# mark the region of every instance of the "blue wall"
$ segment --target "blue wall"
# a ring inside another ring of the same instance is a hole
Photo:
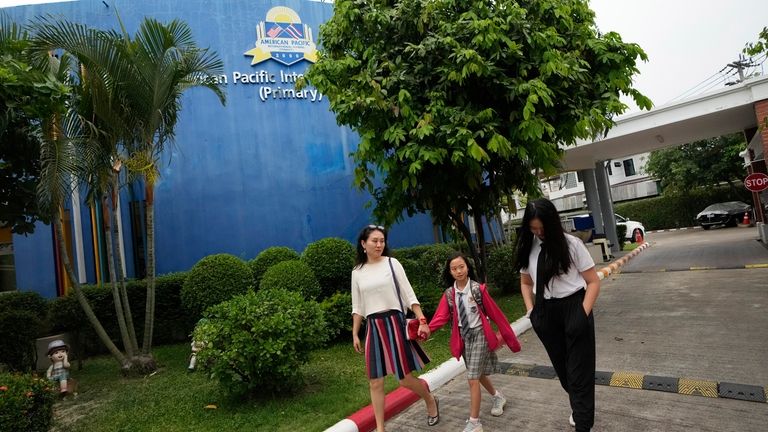
[[[166,153],[155,195],[157,274],[188,269],[203,256],[224,251],[250,260],[268,246],[285,245],[301,252],[308,243],[326,237],[341,237],[353,241],[361,227],[370,222],[370,212],[364,206],[370,196],[352,188],[353,168],[349,155],[356,147],[359,138],[348,129],[339,127],[325,99],[262,99],[264,86],[274,90],[292,88],[294,83],[280,83],[280,74],[302,74],[310,63],[303,60],[289,66],[271,59],[252,66],[252,57],[243,54],[256,46],[256,26],[266,19],[267,11],[276,6],[285,6],[295,11],[317,41],[319,26],[332,15],[332,5],[305,0],[269,1],[146,0],[107,2],[114,7],[108,8],[100,1],[82,1],[5,9],[16,21],[23,22],[42,14],[53,14],[100,28],[116,27],[115,6],[131,35],[146,15],[165,22],[178,17],[189,24],[199,45],[209,47],[220,55],[225,65],[227,105],[222,107],[213,93],[203,89],[194,89],[184,96],[182,113],[177,129],[176,145]],[[390,236],[393,248],[434,241],[430,220],[426,215],[407,220],[393,229]],[[277,83],[258,84],[233,82],[234,73],[274,75]],[[17,280],[25,280],[26,262],[34,258],[27,250],[16,246]],[[127,247],[130,241],[127,213],[128,203],[124,201],[124,236]],[[53,268],[50,262],[39,267],[53,281]],[[50,246],[44,240],[34,243],[41,248]],[[32,237],[45,236],[47,226]],[[89,281],[94,277],[91,263],[88,267]]]

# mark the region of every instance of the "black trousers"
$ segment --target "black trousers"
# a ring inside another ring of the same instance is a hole
[[[585,292],[583,289],[565,298],[544,300],[543,305],[536,305],[531,314],[531,320],[534,331],[542,342],[548,354],[562,386],[568,394],[577,431],[589,431],[594,422],[595,398],[595,342],[594,321],[592,313],[587,316],[582,305]]]

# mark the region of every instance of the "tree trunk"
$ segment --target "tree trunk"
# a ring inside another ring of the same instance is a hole
[[[505,227],[502,216],[500,210],[495,216],[500,228],[501,232],[501,244],[504,245],[508,243],[509,239],[506,234]]]
[[[147,292],[145,309],[145,321],[142,353],[148,355],[151,350],[153,338],[155,306],[155,260],[154,221],[154,195],[153,184],[147,183],[145,189],[146,189],[147,245],[147,274],[146,278],[147,286]]]
[[[79,283],[76,278],[68,256],[64,240],[62,224],[59,214],[53,217],[54,223],[54,228],[56,232],[57,244],[64,268],[76,294],[76,298],[101,341],[110,352],[122,368],[125,369],[129,367],[129,363],[123,354],[112,341],[99,321],[89,304],[82,291]]]
[[[477,275],[481,282],[486,283],[486,250],[483,226],[482,221],[482,213],[477,209],[473,209],[474,215],[474,221],[477,233],[477,237],[479,249],[480,260],[477,265]]]
[[[136,335],[135,327],[132,316],[132,312],[125,282],[125,275],[123,272],[123,265],[122,256],[118,248],[115,258],[117,274],[117,280],[119,284],[120,291],[126,324],[127,329],[132,348],[133,353],[139,353],[139,347]],[[117,222],[117,214],[119,198],[119,172],[113,173],[112,198],[112,214],[114,215],[113,226],[119,229]],[[119,245],[118,232],[117,229],[114,236],[114,244]]]
[[[486,218],[486,225],[488,226],[490,235],[491,235],[491,240],[494,246],[497,246],[499,243],[496,236],[495,230],[492,224],[493,220],[494,219],[488,218]],[[482,227],[482,222],[481,225]]]
[[[108,216],[105,222],[105,242],[107,250],[108,265],[108,269],[114,304],[115,311],[124,348],[127,356],[131,358],[134,356],[128,331],[125,320],[124,311],[121,298],[116,279],[114,254],[114,231],[113,224],[115,220],[113,207],[108,203],[106,197],[101,197],[102,208],[106,207],[108,210]]]

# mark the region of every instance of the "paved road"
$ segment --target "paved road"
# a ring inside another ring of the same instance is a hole
[[[622,272],[636,272],[688,270],[692,268],[743,268],[748,265],[768,265],[768,250],[758,241],[759,237],[756,227],[745,228],[730,227],[726,228],[713,228],[707,231],[699,229],[691,229],[666,232],[650,233],[646,239],[653,245],[654,253],[642,253],[623,267]]]
[[[744,384],[768,393],[768,336],[768,268],[743,268],[748,263],[768,263],[768,250],[759,245],[748,254],[737,254],[735,250],[753,245],[749,229],[730,228],[722,230],[697,230],[650,234],[649,240],[655,244],[633,259],[626,268],[670,268],[673,263],[680,268],[727,263],[742,269],[614,274],[603,282],[601,295],[595,307],[597,342],[597,370],[607,372],[633,372],[640,375],[690,379],[705,382]],[[768,431],[768,403],[687,395],[675,393],[608,386],[596,386],[597,405],[595,431]],[[566,395],[556,380],[507,375],[494,375],[493,381],[511,400],[503,417],[490,417],[490,398],[484,393],[481,418],[487,431],[573,431],[566,422],[570,412]],[[387,423],[388,431],[461,431],[468,414],[468,394],[465,376],[461,375],[435,392],[441,399],[441,423],[433,428],[426,426],[424,405],[419,402]],[[523,350],[519,355],[500,350],[501,361],[521,365],[552,366],[537,337],[530,331],[521,336]],[[724,245],[721,254],[712,242],[718,240]]]

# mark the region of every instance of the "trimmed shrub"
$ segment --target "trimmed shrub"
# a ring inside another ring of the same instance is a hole
[[[515,243],[508,243],[508,244],[497,246],[490,251],[487,263],[488,282],[495,288],[503,292],[510,293],[519,291],[519,273],[513,269],[517,259]]]
[[[320,294],[320,286],[314,274],[309,266],[301,260],[292,260],[278,263],[267,270],[262,278],[259,290],[282,289],[300,294],[304,299],[311,300],[316,300]]]
[[[392,250],[392,256],[396,258],[402,262],[403,259],[408,259],[418,261],[421,256],[434,245],[423,245],[408,247],[399,248]]]
[[[424,271],[425,267],[415,260],[404,258],[398,260],[403,267],[410,282],[419,301],[423,312],[427,317],[431,317],[435,311],[442,295],[444,288],[436,283],[434,275]]]
[[[327,336],[326,325],[321,307],[315,301],[306,301],[297,293],[279,289],[262,289],[257,292],[249,292],[212,307],[206,312],[205,319],[197,325],[194,331],[194,340],[203,341],[204,345],[198,355],[198,363],[202,369],[207,371],[228,391],[238,395],[261,395],[266,392],[276,394],[295,392],[303,382],[300,368],[308,360],[311,350],[322,345]]]
[[[351,283],[351,270],[354,265],[355,247],[346,240],[338,238],[325,238],[309,244],[303,252],[301,258],[313,271],[321,287],[321,298],[326,298],[335,293],[349,290]]]
[[[185,279],[181,293],[181,304],[191,314],[191,318],[195,320],[199,318],[207,308],[230,299],[235,295],[242,294],[253,288],[253,277],[251,271],[246,263],[238,257],[228,254],[217,254],[204,257],[193,266]]]
[[[0,346],[0,363],[5,364],[10,370],[25,371],[33,369],[36,361],[35,340],[43,331],[45,322],[41,318],[46,316],[47,306],[46,300],[36,292],[21,292],[15,291],[0,294]]]
[[[268,268],[280,262],[300,259],[300,255],[294,250],[288,247],[280,246],[275,246],[263,250],[253,259],[247,262],[253,274],[255,288],[259,287],[261,279]]]
[[[446,261],[454,254],[458,252],[451,246],[447,244],[433,244],[431,247],[424,251],[418,261],[419,265],[425,270],[423,270],[432,280],[437,286],[442,286],[444,283],[442,279],[442,274]]]
[[[326,320],[326,332],[328,336],[328,341],[335,341],[347,338],[351,335],[352,328],[351,307],[351,292],[338,292],[323,300],[320,304]]]
[[[46,379],[27,374],[20,374],[0,373],[0,430],[5,431],[43,432],[49,431],[53,417],[53,407],[55,396],[53,385]]]
[[[16,371],[28,371],[34,369],[36,362],[36,355],[35,340],[40,331],[41,322],[38,316],[24,310],[12,310],[0,312],[0,357],[0,363],[4,364],[10,369]]]
[[[623,245],[626,241],[627,227],[626,225],[616,225],[616,230],[617,238],[619,242],[619,246]]]

